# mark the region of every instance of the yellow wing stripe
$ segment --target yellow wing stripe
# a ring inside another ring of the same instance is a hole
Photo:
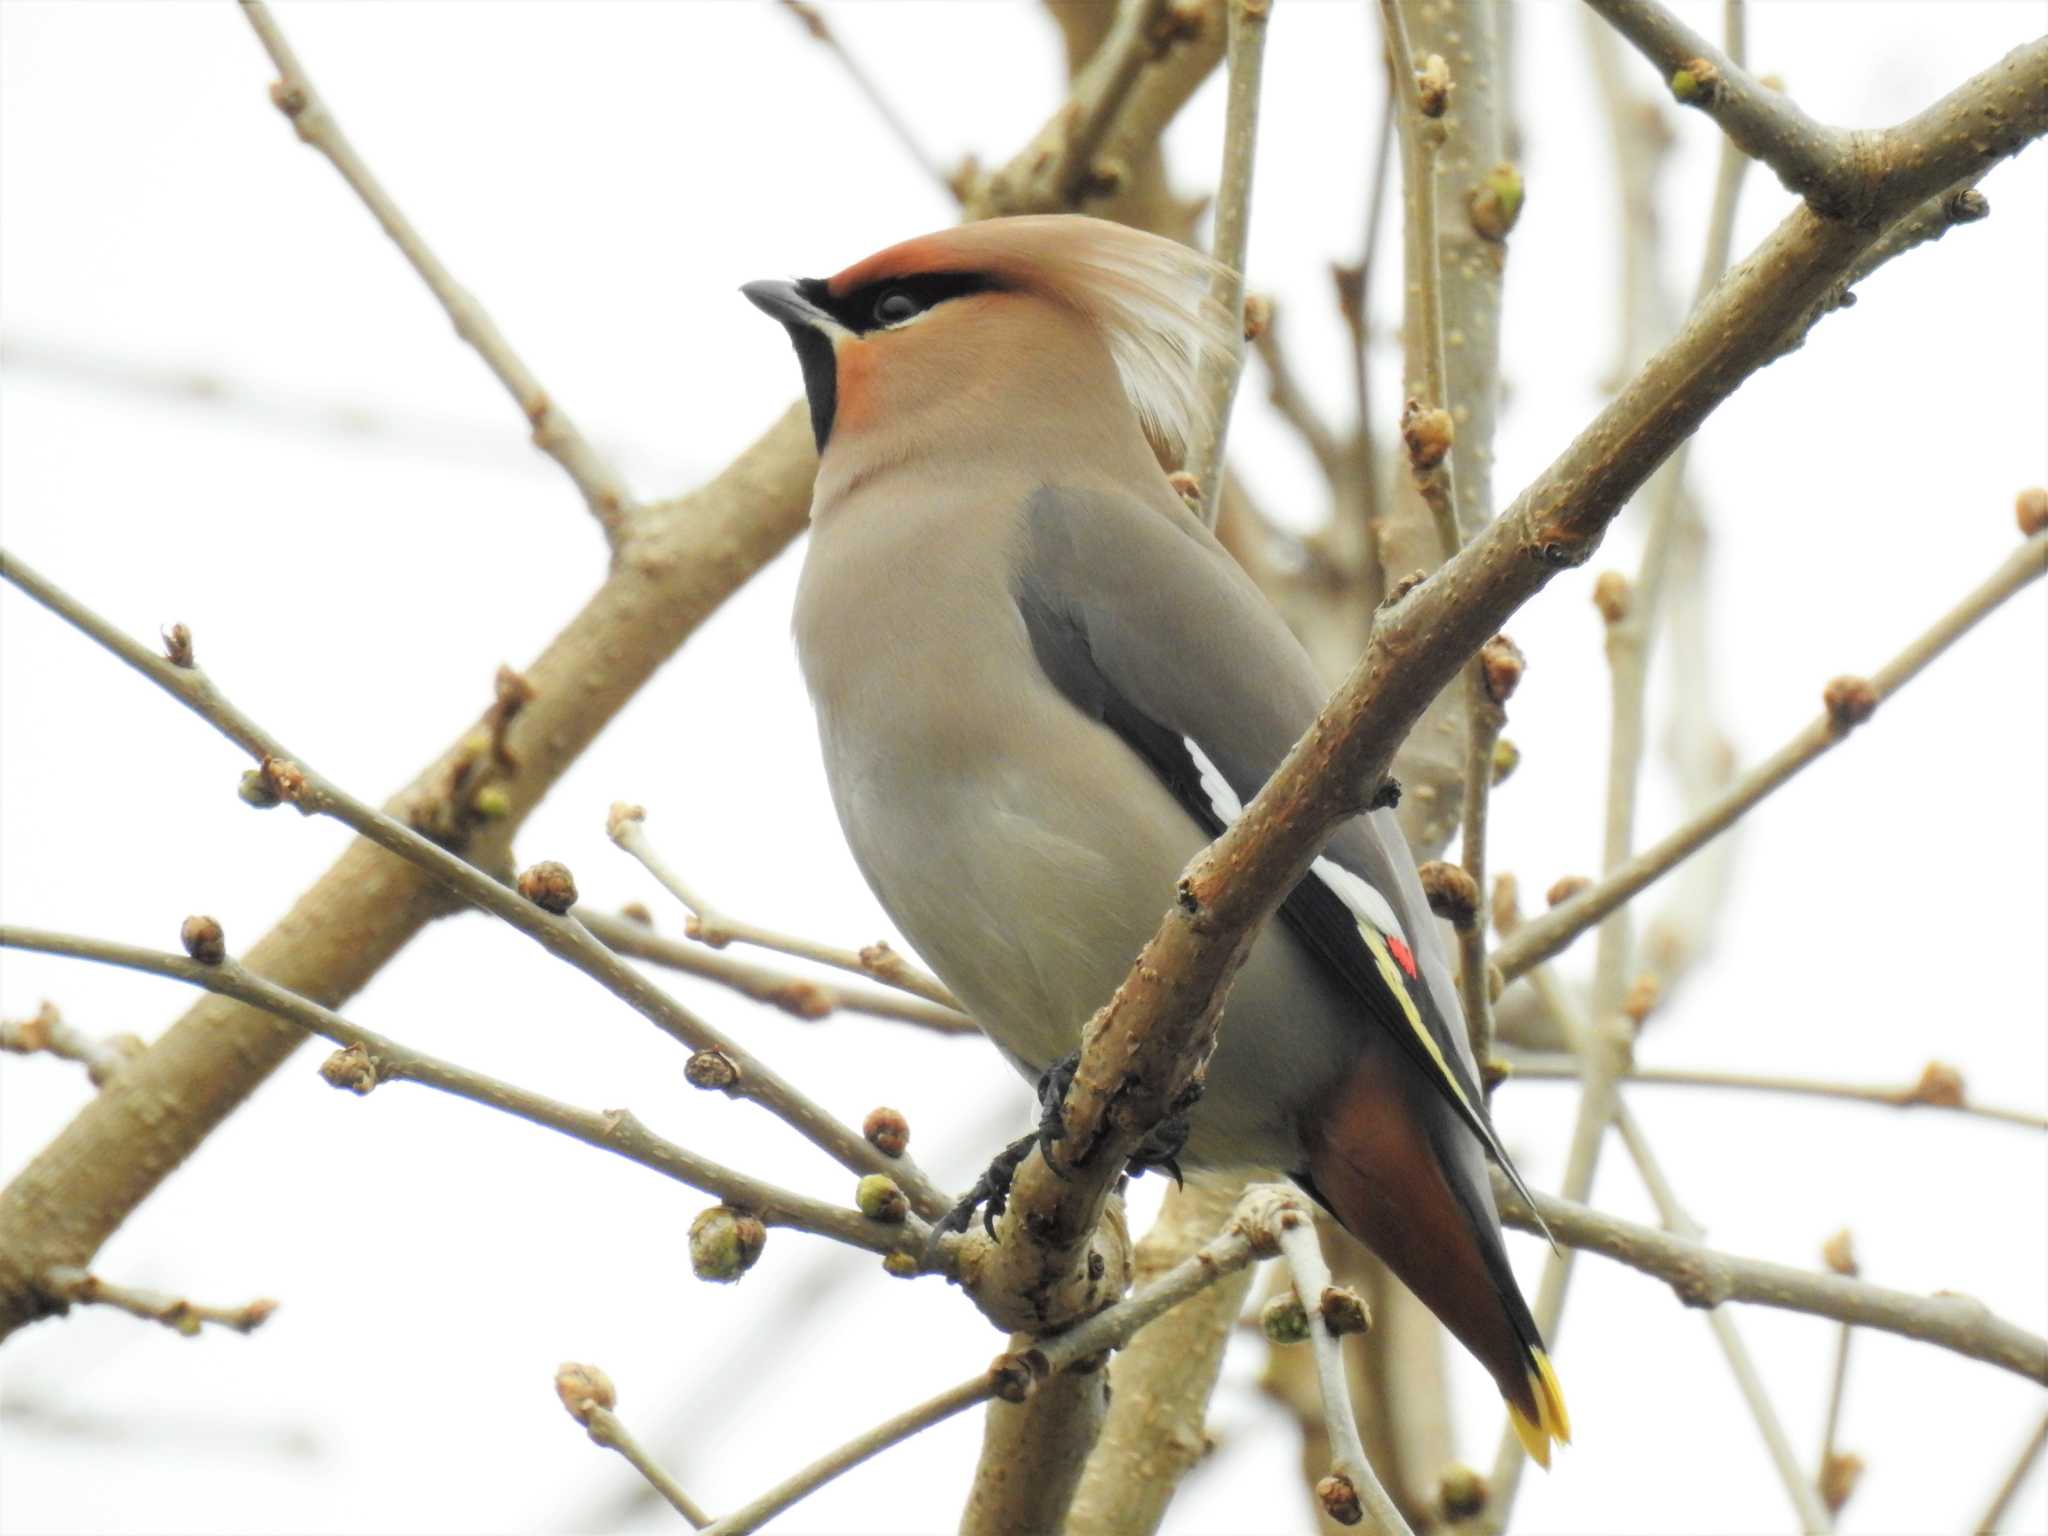
[[[1360,922],[1357,929],[1367,945],[1388,988],[1398,1000],[1408,1023],[1427,1050],[1438,1072],[1469,1115],[1476,1113],[1434,1036],[1426,1026],[1408,990],[1405,977],[1395,963],[1381,934],[1368,923]]]

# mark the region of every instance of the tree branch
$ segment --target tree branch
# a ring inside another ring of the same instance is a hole
[[[1858,210],[1869,191],[1869,182],[1857,162],[1851,135],[1810,119],[1785,93],[1768,88],[1748,74],[1739,59],[1730,57],[1652,0],[1586,0],[1589,5],[1658,68],[1667,88],[1681,103],[1703,110],[1744,153],[1771,166],[1785,186],[1825,215],[1844,216]]]
[[[624,554],[580,611],[523,674],[535,696],[510,724],[503,743],[517,766],[478,762],[490,748],[468,727],[388,805],[488,868],[504,863],[514,832],[596,735],[702,622],[805,527],[815,459],[806,409],[799,403],[712,481],[678,500],[646,505],[628,526]],[[163,1033],[0,1192],[0,1338],[35,1314],[28,1282],[52,1264],[82,1264],[154,1189],[306,1036],[264,1013],[209,998]],[[433,919],[456,909],[436,878],[358,840],[245,957],[252,970],[331,1006],[347,999]],[[489,816],[477,804],[483,787],[499,792]]]
[[[1014,214],[1057,212],[1120,192],[1132,174],[1137,156],[1151,145],[1223,54],[1223,0],[1123,0],[1110,33],[1074,78],[1068,99],[1017,157],[972,188],[964,200],[964,217],[970,220]]]
[[[1363,1514],[1381,1536],[1413,1536],[1408,1525],[1393,1504],[1364,1453],[1343,1367],[1340,1330],[1332,1321],[1331,1302],[1336,1289],[1320,1247],[1310,1210],[1297,1196],[1296,1204],[1279,1219],[1278,1242],[1292,1276],[1295,1293],[1308,1320],[1308,1341],[1314,1352],[1318,1385],[1332,1450],[1331,1475],[1317,1483],[1317,1494],[1324,1509],[1341,1524],[1356,1524]]]
[[[1723,1089],[1819,1097],[1900,1108],[1926,1107],[1985,1118],[2038,1131],[2048,1131],[2048,1116],[2025,1110],[1980,1104],[1964,1098],[1961,1077],[1951,1068],[1930,1062],[1919,1080],[1911,1084],[1889,1087],[1813,1079],[1686,1068],[1657,1068],[1632,1065],[1622,1079],[1625,1084]],[[1510,1059],[1511,1075],[1518,1081],[1579,1080],[1578,1062],[1566,1056],[1517,1056]]]
[[[710,1524],[710,1519],[666,1470],[642,1448],[614,1411],[617,1393],[608,1375],[597,1367],[571,1362],[559,1366],[555,1380],[556,1391],[571,1416],[584,1427],[592,1443],[617,1452],[642,1477],[644,1481],[696,1530]]]
[[[429,872],[459,898],[493,914],[606,989],[666,1033],[697,1052],[716,1051],[732,1068],[727,1091],[761,1105],[852,1171],[884,1174],[896,1181],[922,1216],[935,1217],[951,1204],[907,1157],[888,1158],[785,1080],[607,950],[566,911],[574,899],[573,886],[562,901],[514,892],[411,828],[357,800],[290,755],[284,746],[228,701],[196,665],[178,665],[147,650],[11,556],[0,554],[0,575],[181,702],[254,757],[268,792],[304,813],[330,816],[388,851]]]
[[[535,445],[558,462],[577,487],[616,552],[634,505],[625,487],[512,348],[474,297],[462,287],[418,234],[339,127],[263,0],[241,0],[242,10],[281,77],[271,86],[271,100],[292,124],[299,138],[330,161],[439,301],[462,339],[473,347],[510,394],[530,424]]]
[[[18,1021],[0,1020],[0,1051],[22,1054],[44,1053],[84,1065],[93,1087],[102,1087],[146,1047],[134,1034],[118,1034],[103,1038],[93,1036],[66,1022],[55,1005],[45,1000],[32,1018]]]
[[[1254,1272],[1248,1265],[1186,1302],[1137,1335],[1111,1366],[1108,1415],[1067,1516],[1063,1536],[1132,1536],[1157,1530],[1183,1479],[1206,1451],[1205,1417],[1229,1340]],[[1142,1293],[1157,1278],[1181,1265],[1227,1224],[1245,1190],[1242,1180],[1198,1181],[1169,1190],[1157,1222],[1137,1246],[1134,1288]]]
[[[833,55],[857,90],[863,96],[904,151],[944,193],[957,199],[958,193],[953,179],[927,150],[871,74],[847,48],[827,21],[823,10],[806,0],[779,0],[781,4],[811,38]]]
[[[809,1199],[705,1159],[652,1133],[628,1110],[592,1111],[575,1107],[446,1061],[366,1029],[308,999],[259,977],[231,957],[212,964],[114,942],[11,926],[0,926],[0,946],[111,965],[177,980],[262,1009],[335,1043],[342,1051],[322,1069],[329,1083],[365,1095],[384,1082],[409,1081],[527,1120],[711,1194],[771,1225],[805,1231],[878,1254],[923,1255],[928,1230],[915,1217],[894,1225],[870,1220],[855,1210]]]
[[[614,843],[635,859],[690,912],[689,936],[717,950],[737,941],[874,979],[964,1017],[962,1007],[936,978],[897,955],[885,944],[872,945],[858,951],[845,950],[728,917],[714,909],[683,882],[656,853],[643,830],[645,812],[641,807],[615,802],[607,821],[608,834]]]
[[[1505,1222],[1524,1231],[1536,1231],[1535,1212],[1560,1243],[1604,1256],[1666,1282],[1686,1306],[1713,1307],[1729,1302],[1743,1302],[1845,1321],[1929,1343],[2048,1385],[2048,1341],[1992,1314],[1982,1303],[1954,1291],[1922,1297],[1847,1278],[1724,1253],[1690,1240],[1624,1220],[1575,1203],[1539,1195],[1533,1213],[1497,1174],[1493,1186]]]
[[[1146,1287],[1071,1328],[1022,1351],[1004,1354],[985,1372],[866,1432],[709,1528],[710,1536],[743,1536],[853,1466],[926,1427],[994,1395],[1010,1402],[1026,1402],[1048,1379],[1077,1368],[1094,1369],[1103,1353],[1119,1347],[1151,1322],[1230,1275],[1276,1251],[1279,1214],[1300,1200],[1292,1191],[1264,1185],[1245,1193],[1226,1228],[1194,1254]]]
[[[978,1026],[964,1013],[891,990],[841,986],[795,973],[750,964],[699,943],[664,939],[649,926],[628,917],[578,908],[578,917],[587,929],[613,952],[720,983],[756,1001],[769,1004],[798,1019],[814,1022],[841,1011],[885,1019],[948,1035],[979,1034]]]
[[[277,1310],[278,1302],[263,1298],[232,1308],[205,1305],[172,1295],[113,1284],[75,1266],[56,1266],[43,1275],[37,1285],[47,1309],[60,1314],[73,1305],[105,1305],[160,1324],[184,1336],[194,1337],[209,1323],[247,1335],[261,1326]]]
[[[1214,294],[1233,317],[1233,348],[1221,357],[1205,349],[1199,363],[1198,388],[1206,410],[1186,466],[1196,477],[1203,521],[1212,528],[1216,524],[1229,419],[1243,369],[1247,257],[1254,162],[1265,40],[1272,0],[1229,0],[1226,54],[1228,93],[1211,255],[1223,266],[1222,291]]]
[[[1994,1494],[1984,1513],[1968,1530],[1981,1536],[1993,1536],[2003,1525],[2014,1501],[2041,1457],[2044,1447],[2048,1445],[2048,1416],[2043,1416],[2006,1477]]]
[[[2048,533],[2028,538],[1976,589],[1867,679],[1841,678],[1829,687],[1831,707],[1770,757],[1746,773],[1701,814],[1560,905],[1526,923],[1494,951],[1494,961],[1509,981],[1563,951],[1573,940],[1726,829],[1760,801],[1845,739],[1852,729],[2001,604],[2048,571]]]

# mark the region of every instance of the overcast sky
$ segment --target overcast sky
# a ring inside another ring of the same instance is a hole
[[[216,681],[311,763],[367,798],[400,786],[482,707],[495,666],[529,659],[602,578],[606,554],[573,490],[350,193],[268,105],[269,66],[230,4],[8,4],[0,5],[0,513],[7,546],[137,635],[187,622]],[[37,1326],[0,1354],[0,1525],[13,1532],[491,1531],[674,1527],[560,1412],[549,1379],[563,1358],[606,1366],[634,1423],[703,1504],[728,1509],[862,1427],[964,1376],[1000,1342],[961,1296],[783,1231],[740,1287],[695,1284],[683,1237],[702,1200],[637,1168],[417,1088],[337,1095],[297,1056],[102,1251],[101,1273],[225,1303],[267,1293],[284,1305],[259,1335],[189,1341],[114,1315]],[[284,5],[278,14],[345,127],[440,254],[640,495],[674,494],[717,470],[795,396],[789,346],[734,290],[751,278],[825,272],[952,216],[819,50],[769,5]],[[1746,823],[1719,951],[1642,1042],[1644,1061],[1900,1083],[1940,1057],[1986,1102],[2048,1107],[2045,600],[2032,589]],[[2048,477],[2048,163],[2039,152],[1986,178],[1993,217],[1897,264],[1709,423],[1692,462],[1711,526],[1717,702],[1745,760],[1764,756],[1810,719],[1829,676],[1874,669],[2013,548],[2012,493]],[[230,746],[9,589],[0,599],[0,907],[7,919],[170,948],[187,912],[212,912],[245,948],[345,846],[335,825],[246,811]],[[611,800],[644,802],[653,839],[724,908],[844,944],[889,931],[842,848],[787,638],[794,551],[728,604],[567,776],[521,835],[520,860],[564,859],[594,905],[648,899],[672,933],[681,919],[602,833]],[[2048,1330],[2048,1160],[2039,1133],[1955,1117],[1644,1087],[1633,1098],[1691,1211],[1729,1250],[1805,1265],[1847,1223],[1872,1280],[1911,1291],[1962,1289],[2032,1330]],[[1521,1497],[1519,1530],[1776,1532],[1789,1510],[1702,1319],[1644,1276],[1586,1259],[1556,1349],[1579,1438]],[[850,1179],[760,1113],[688,1090],[673,1045],[516,936],[469,916],[436,926],[346,1009],[367,1026],[590,1107],[625,1104],[675,1139],[824,1198],[850,1199]],[[1518,9],[1528,200],[1507,271],[1501,496],[1529,481],[1597,409],[1616,343],[1612,177],[1575,6]],[[1272,23],[1249,276],[1282,304],[1301,373],[1334,415],[1348,396],[1326,265],[1355,256],[1378,79],[1365,4],[1279,0]],[[2043,1406],[2016,1376],[1885,1335],[1858,1339],[1841,1440],[1871,1464],[1844,1531],[1954,1530],[1978,1511]],[[1561,576],[1511,627],[1531,661],[1510,725],[1525,765],[1496,801],[1494,862],[1533,891],[1597,863],[1607,699],[1591,580],[1636,561],[1632,514],[1588,568]],[[814,1027],[678,981],[676,990],[849,1119],[896,1103],[933,1174],[960,1187],[1025,1116],[1022,1089],[988,1048],[845,1019]],[[831,13],[933,151],[1000,162],[1058,102],[1058,39],[1035,5],[890,3]],[[1862,127],[1900,120],[2043,27],[2040,4],[1755,5],[1750,52],[1821,119]],[[1211,1417],[1223,1453],[1191,1478],[1168,1531],[1306,1531],[1291,1426],[1252,1387],[1257,1348],[1234,1352]],[[816,1533],[951,1529],[980,1437],[970,1414],[838,1482],[777,1528]],[[0,1013],[23,1017],[47,996],[84,1029],[155,1034],[191,1000],[166,982],[11,954],[0,961]],[[1797,1446],[1816,1455],[1836,1329],[1812,1318],[1736,1313]],[[83,1074],[47,1059],[0,1059],[0,1177],[12,1177],[84,1101]],[[1252,379],[1232,445],[1266,505],[1305,526],[1321,509],[1313,470]],[[1713,125],[1688,113],[1658,193],[1673,288],[1690,290],[1717,147]],[[1504,1136],[1537,1187],[1561,1177],[1571,1090],[1517,1083],[1496,1101]],[[1169,139],[1180,186],[1213,179],[1223,103],[1212,80]],[[1501,1416],[1491,1384],[1454,1355],[1461,1452],[1490,1464]],[[1749,177],[1738,254],[1792,206],[1761,171]],[[1636,1176],[1610,1147],[1595,1203],[1650,1220]],[[1659,766],[1638,822],[1646,839],[1672,824],[1677,798]],[[2048,1480],[2037,1476],[2014,1529],[2048,1529]],[[1514,1237],[1515,1263],[1531,1288],[1543,1250]]]

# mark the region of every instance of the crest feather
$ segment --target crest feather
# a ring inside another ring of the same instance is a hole
[[[1206,255],[1169,239],[1083,215],[1025,215],[984,221],[920,237],[877,253],[829,280],[833,293],[844,293],[890,277],[945,271],[974,271],[1070,306],[1095,324],[1110,352],[1125,390],[1148,436],[1172,461],[1180,461],[1210,415],[1198,385],[1199,364],[1206,351],[1229,357],[1237,347],[1237,325],[1217,292],[1228,269]]]

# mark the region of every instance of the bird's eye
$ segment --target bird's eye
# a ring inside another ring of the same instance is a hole
[[[900,288],[893,288],[884,292],[876,301],[873,312],[876,323],[887,326],[903,322],[920,313],[923,307],[910,293]]]

